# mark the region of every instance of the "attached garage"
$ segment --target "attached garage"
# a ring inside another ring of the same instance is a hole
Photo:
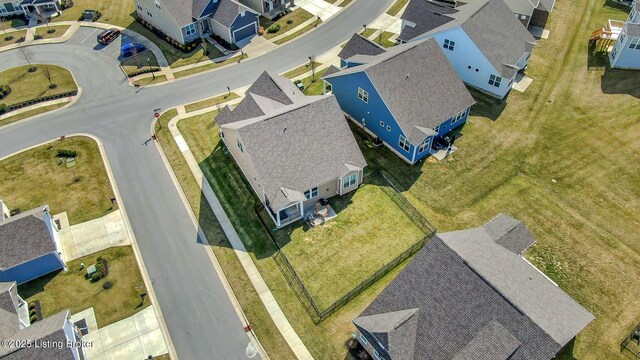
[[[252,23],[247,25],[242,28],[233,31],[233,35],[232,37],[235,43],[239,42],[243,40],[256,34],[257,32],[257,25],[256,23]]]

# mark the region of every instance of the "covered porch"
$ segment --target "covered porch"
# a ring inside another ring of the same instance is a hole
[[[26,15],[30,18],[39,21],[43,21],[50,18],[60,15],[61,12],[58,1],[54,0],[24,0],[19,3]]]
[[[311,227],[322,225],[328,221],[334,219],[337,215],[335,211],[330,205],[327,199],[322,198],[315,202],[314,202],[305,206],[303,201],[299,201],[277,211],[273,210],[268,202],[264,205],[268,213],[276,225],[277,229],[283,227],[302,219]]]
[[[303,202],[301,201],[296,202],[276,211],[273,210],[268,200],[264,203],[268,213],[276,225],[277,228],[280,228],[303,218],[304,212]]]

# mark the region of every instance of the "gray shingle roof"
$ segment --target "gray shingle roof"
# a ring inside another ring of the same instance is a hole
[[[537,3],[537,8],[544,11],[549,12],[551,12],[553,9],[555,4],[555,0],[540,0],[538,4]]]
[[[48,206],[42,206],[0,221],[0,270],[4,270],[55,251],[56,251],[56,245],[49,231],[45,222],[43,212],[48,210]]]
[[[452,360],[504,360],[509,358],[517,349],[521,343],[515,338],[497,321],[491,320],[476,334],[472,337],[471,341],[464,346],[461,351],[454,356]]]
[[[341,70],[332,64],[326,71],[324,74],[324,76],[328,76],[338,72]]]
[[[160,0],[161,4],[170,15],[180,28],[194,22],[193,18],[200,14],[194,15],[194,0]],[[202,11],[204,8],[205,4],[202,8]]]
[[[264,115],[273,110],[286,105],[290,105],[299,99],[303,99],[305,96],[289,79],[265,71],[260,76],[249,88],[246,92],[246,96],[233,110],[228,106],[222,109],[216,117],[216,122],[220,125],[248,119]]]
[[[496,244],[482,228],[440,234],[433,238],[365,310],[353,323],[357,325],[360,318],[385,313],[418,308],[419,312],[415,350],[415,359],[451,359],[457,357],[465,359],[469,351],[485,351],[472,359],[506,359],[512,350],[510,360],[527,359],[550,359],[569,341],[592,320],[593,316],[573,300],[541,273],[522,258]]]
[[[409,309],[405,310],[359,317],[354,320],[354,324],[361,330],[365,330],[369,334],[373,335],[390,353],[392,359],[397,360],[412,360],[415,358],[414,353],[416,342],[418,320],[419,318],[419,309]]]
[[[338,55],[339,58],[346,60],[355,55],[370,55],[374,56],[385,52],[385,49],[379,45],[367,39],[356,33],[350,39],[345,46]]]
[[[367,165],[341,110],[334,96],[310,96],[297,100],[295,104],[284,106],[264,116],[222,125],[222,129],[229,128],[237,129],[243,142],[244,150],[249,156],[257,174],[259,182],[267,195],[272,208],[277,211],[292,201],[298,201],[304,191],[337,179],[355,168],[362,169]]]
[[[44,319],[22,329],[19,323],[17,305],[18,307],[17,285],[13,282],[0,283],[0,338],[10,340],[53,341],[66,343],[67,339],[63,329],[65,322],[69,316],[69,311],[67,310]],[[41,348],[34,347],[22,348],[0,347],[0,358],[4,360],[29,360],[36,359],[59,360],[72,360],[74,359],[71,349],[64,347],[60,349],[55,347]]]
[[[449,29],[460,26],[502,76],[510,79],[517,71],[514,66],[526,52],[531,52],[535,42],[534,38],[513,14],[510,8],[501,0],[480,0],[460,5],[455,9],[431,3],[427,0],[410,0],[409,9],[403,14],[402,18],[416,24],[415,29],[408,26],[404,27],[398,38],[404,41],[409,41],[417,36],[425,34],[430,35]]]
[[[428,136],[433,134],[432,129],[475,103],[473,98],[451,65],[435,40],[429,39],[425,41],[411,43],[390,48],[386,53],[376,56],[374,60],[366,64],[349,68],[325,77],[330,82],[331,78],[362,71],[366,72],[382,98],[412,144],[420,144]]]
[[[627,31],[628,36],[633,37],[640,37],[640,24],[630,23],[626,23]]]
[[[535,239],[527,227],[520,221],[514,218],[504,214],[500,214],[485,224],[483,227],[486,232],[491,238],[495,242],[510,251],[516,254],[521,254],[535,242]]]
[[[247,7],[235,1],[231,0],[219,0],[220,2],[212,18],[216,21],[228,28],[230,28],[236,18],[240,12],[246,11],[254,13],[253,11]]]
[[[494,288],[561,345],[565,344],[594,319],[593,315],[581,306],[541,272],[521,257],[506,249],[495,242],[483,227],[440,234],[441,239],[462,258],[466,261],[468,265]]]

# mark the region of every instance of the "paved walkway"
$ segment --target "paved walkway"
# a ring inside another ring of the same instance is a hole
[[[91,347],[85,347],[85,355],[88,360],[139,360],[146,359],[149,355],[158,356],[167,353],[167,348],[153,306],[150,306],[130,317],[99,329],[92,329],[95,323],[95,316],[92,308],[72,316],[72,321],[75,322],[82,319],[86,319],[89,333],[83,336],[83,342],[91,344]]]
[[[323,0],[296,0],[295,5],[302,8],[313,15],[317,17],[319,16],[322,21],[325,21],[332,16],[339,12],[342,8],[335,5],[327,2]]]
[[[201,171],[196,160],[183,137],[178,129],[177,124],[181,119],[216,109],[216,106],[183,115],[178,115],[170,121],[168,126],[171,133],[179,147],[192,173],[231,244],[236,254],[255,289],[276,326],[298,359],[314,359],[291,325],[271,292],[241,240],[213,190]],[[227,105],[225,102],[222,106]]]
[[[115,246],[129,245],[132,243],[123,218],[121,210],[118,209],[100,218],[89,221],[68,227],[64,227],[64,220],[61,221],[62,228],[60,229],[59,234],[63,250],[63,257],[65,261],[69,261]],[[56,215],[56,219],[67,216],[63,216]]]

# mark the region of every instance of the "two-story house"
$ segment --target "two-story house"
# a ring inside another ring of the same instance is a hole
[[[278,228],[299,220],[313,211],[320,200],[335,196],[340,196],[357,189],[363,180],[363,172],[366,162],[334,96],[305,96],[289,79],[265,72],[249,88],[244,99],[232,109],[228,106],[222,109],[215,119],[220,128],[221,136],[226,146],[254,191]]]
[[[212,34],[218,36],[230,44],[235,44],[257,34],[259,26],[258,13],[234,0],[134,0],[138,17],[149,23],[171,38],[182,44],[187,44]]]
[[[401,33],[398,37],[399,42],[410,42],[431,38],[435,39],[462,80],[467,84],[481,91],[501,99],[505,97],[512,87],[517,74],[527,66],[531,52],[535,44],[535,39],[513,14],[503,0],[475,0],[468,3],[444,3],[426,0],[410,0],[409,7],[402,16],[403,21]]]
[[[471,107],[475,102],[463,83],[447,60],[440,46],[432,39],[400,45],[387,49],[376,49],[376,45],[355,34],[340,54],[344,68],[324,76],[324,80],[329,84],[342,109],[352,121],[385,145],[404,160],[412,164],[435,152],[450,150],[453,140],[449,132],[465,123]],[[363,55],[359,53],[373,54],[383,51],[377,55]]]
[[[611,32],[612,38],[615,42],[608,56],[612,68],[628,69],[640,69],[640,1],[634,0],[627,21],[623,23],[619,29],[619,33],[614,35],[614,31]],[[611,21],[609,23],[615,23]]]

